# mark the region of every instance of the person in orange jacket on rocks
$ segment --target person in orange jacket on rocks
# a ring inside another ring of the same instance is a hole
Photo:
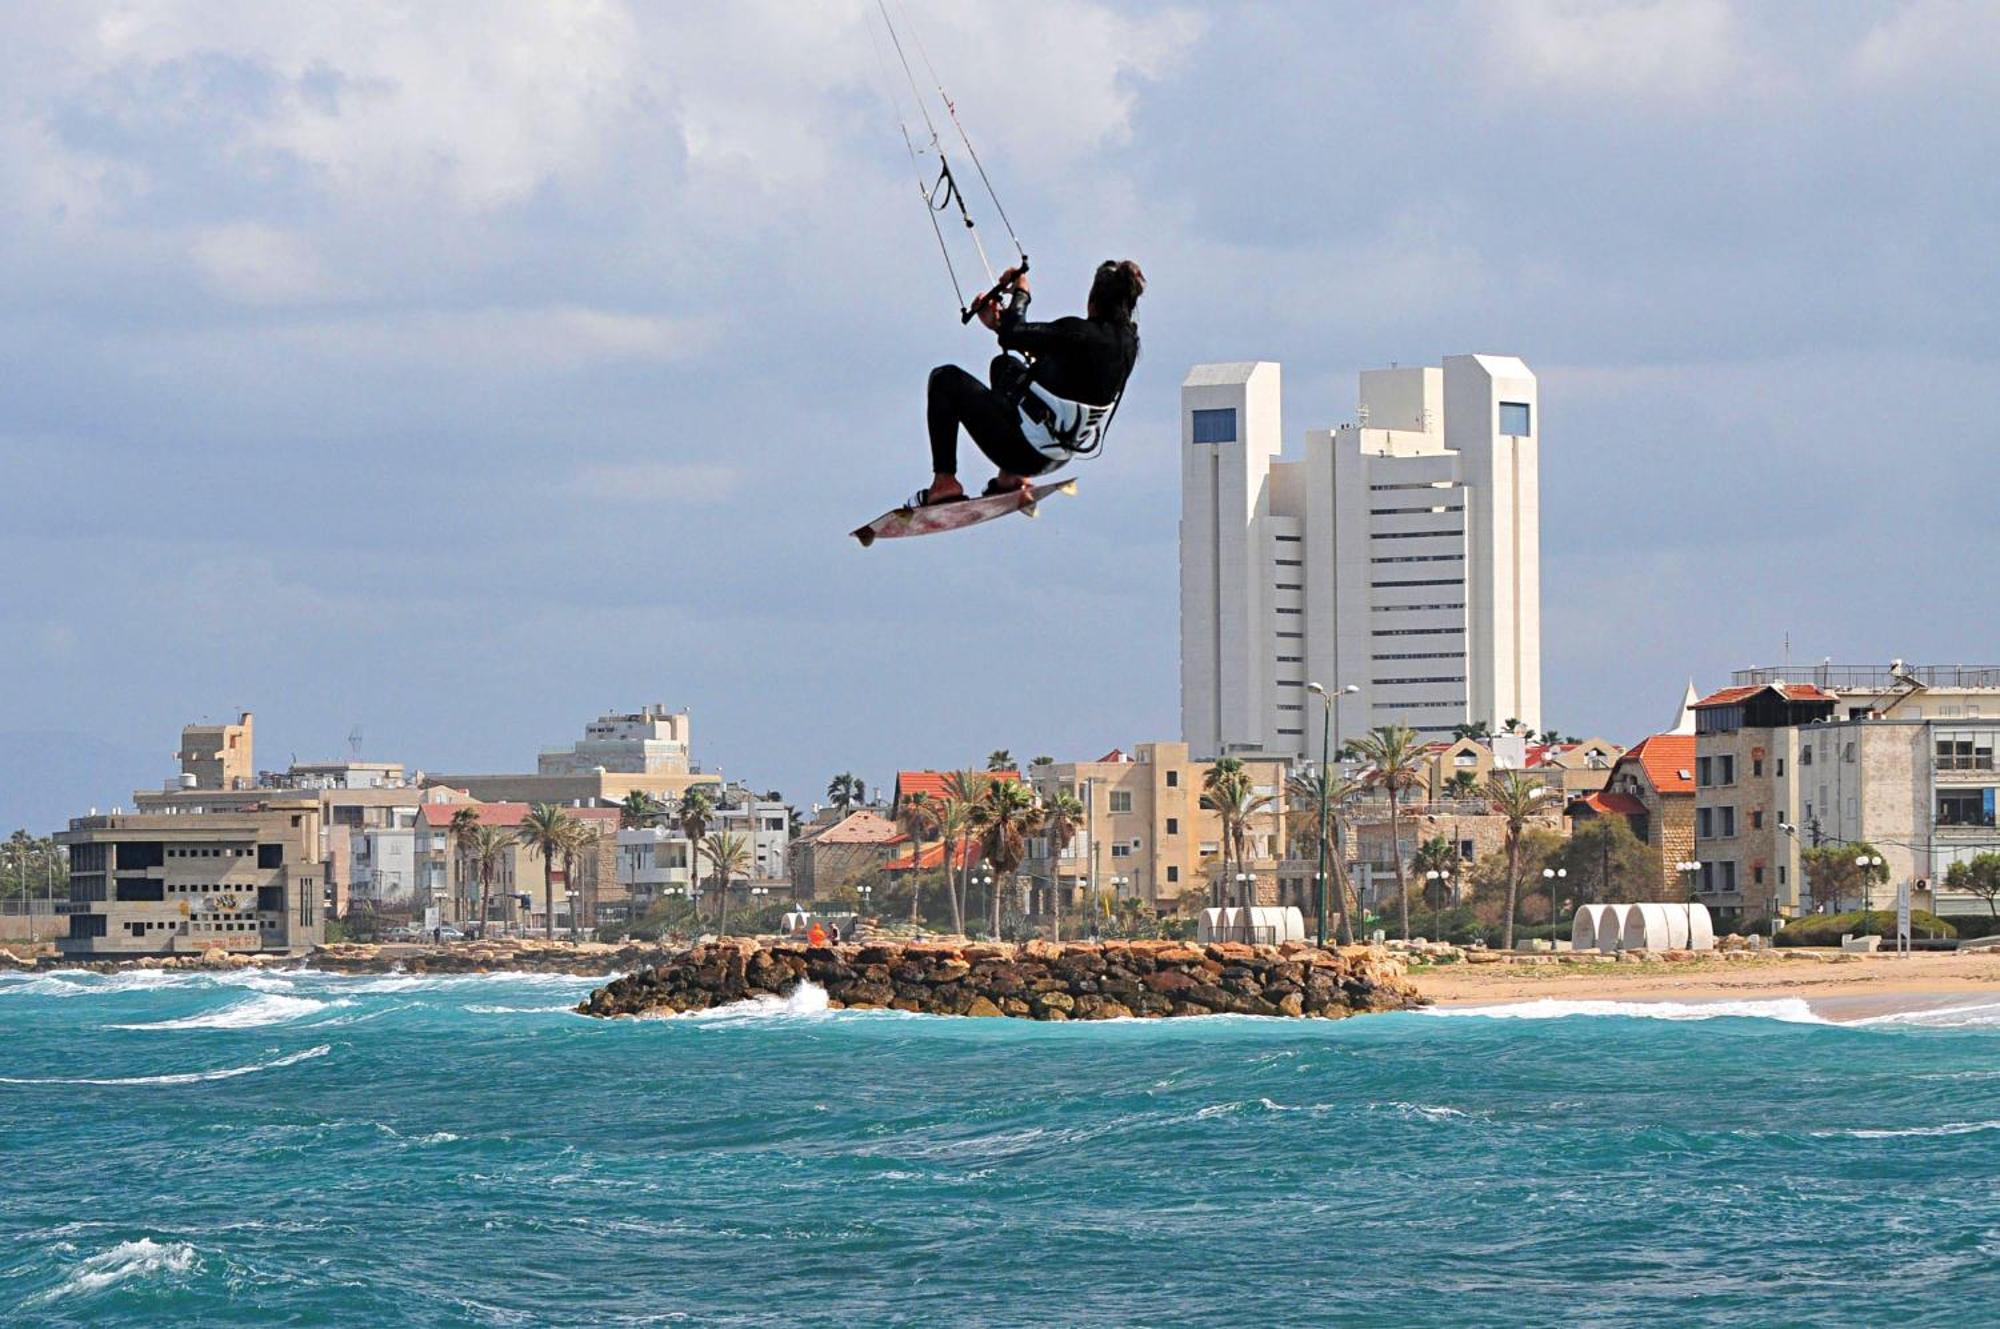
[[[825,946],[828,940],[827,935],[819,922],[815,921],[812,925],[807,938],[810,945],[815,946]]]

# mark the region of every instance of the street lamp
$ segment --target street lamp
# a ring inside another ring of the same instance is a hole
[[[570,939],[573,943],[577,940],[578,924],[576,903],[579,892],[573,889],[568,889],[564,891],[569,919],[569,925]]]
[[[1438,869],[1426,870],[1424,875],[1426,880],[1431,883],[1430,889],[1433,894],[1434,904],[1434,912],[1433,941],[1442,939],[1437,934],[1441,933],[1441,909],[1444,892],[1444,882],[1448,880],[1450,874]]]
[[[1321,768],[1320,773],[1321,792],[1319,813],[1318,862],[1315,891],[1316,932],[1317,944],[1323,948],[1326,940],[1326,916],[1325,893],[1327,876],[1329,801],[1332,776],[1330,731],[1337,727],[1339,697],[1359,692],[1358,685],[1340,685],[1331,693],[1317,682],[1308,682],[1308,691],[1320,698],[1323,708]],[[1344,892],[1341,905],[1344,918],[1346,905]]]
[[[1689,948],[1692,949],[1693,938],[1692,927],[1692,909],[1696,875],[1703,866],[1699,861],[1683,860],[1676,864],[1676,871],[1685,874],[1685,910],[1687,921],[1687,939]]]
[[[1132,885],[1133,878],[1121,875],[1115,875],[1111,878],[1112,896],[1114,900],[1123,898],[1127,887]],[[1106,910],[1107,917],[1111,911]]]
[[[1567,879],[1567,868],[1544,868],[1541,873],[1547,883],[1550,905],[1551,949],[1554,949],[1558,919],[1557,914],[1558,904],[1557,895],[1559,883]]]
[[[1878,855],[1861,854],[1855,857],[1854,864],[1860,872],[1863,909],[1862,928],[1862,935],[1868,935],[1871,925],[1870,912],[1870,870],[1887,867],[1885,859]]]
[[[967,880],[990,892],[994,881],[993,874],[989,871],[974,872]],[[996,916],[994,942],[999,940],[998,931],[997,906],[994,911]]]
[[[754,919],[757,910],[761,908],[761,900],[770,894],[770,886],[752,886],[747,889],[750,896]]]

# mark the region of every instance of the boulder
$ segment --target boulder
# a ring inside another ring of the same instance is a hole
[[[973,998],[963,1013],[968,1016],[979,1017],[998,1017],[1004,1014],[1000,1007],[984,996],[978,996]]]

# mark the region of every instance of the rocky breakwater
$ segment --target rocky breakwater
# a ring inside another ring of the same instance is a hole
[[[885,1008],[934,1014],[1066,1020],[1237,1014],[1329,1017],[1410,1008],[1424,1004],[1400,960],[1377,948],[1322,949],[1308,945],[1260,946],[1146,941],[1056,944],[870,943],[824,947],[725,939],[689,949],[596,989],[577,1009],[582,1014],[604,1017],[683,1013],[766,996],[783,998],[808,981],[825,990],[832,1008]]]

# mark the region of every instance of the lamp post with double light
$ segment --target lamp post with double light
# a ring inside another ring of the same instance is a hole
[[[1872,903],[1871,874],[1874,870],[1887,868],[1886,860],[1879,855],[1862,854],[1856,856],[1853,861],[1859,873],[1862,908],[1862,936],[1870,935],[1872,926],[1870,908]]]
[[[1567,873],[1566,868],[1543,868],[1542,873],[1547,885],[1550,906],[1551,948],[1553,950],[1557,934],[1558,908],[1557,895],[1560,883],[1566,881]]]
[[[1693,947],[1692,916],[1696,877],[1703,865],[1697,860],[1681,860],[1676,865],[1676,870],[1684,876],[1685,883],[1684,894],[1684,905],[1687,921],[1687,938],[1689,949]]]

